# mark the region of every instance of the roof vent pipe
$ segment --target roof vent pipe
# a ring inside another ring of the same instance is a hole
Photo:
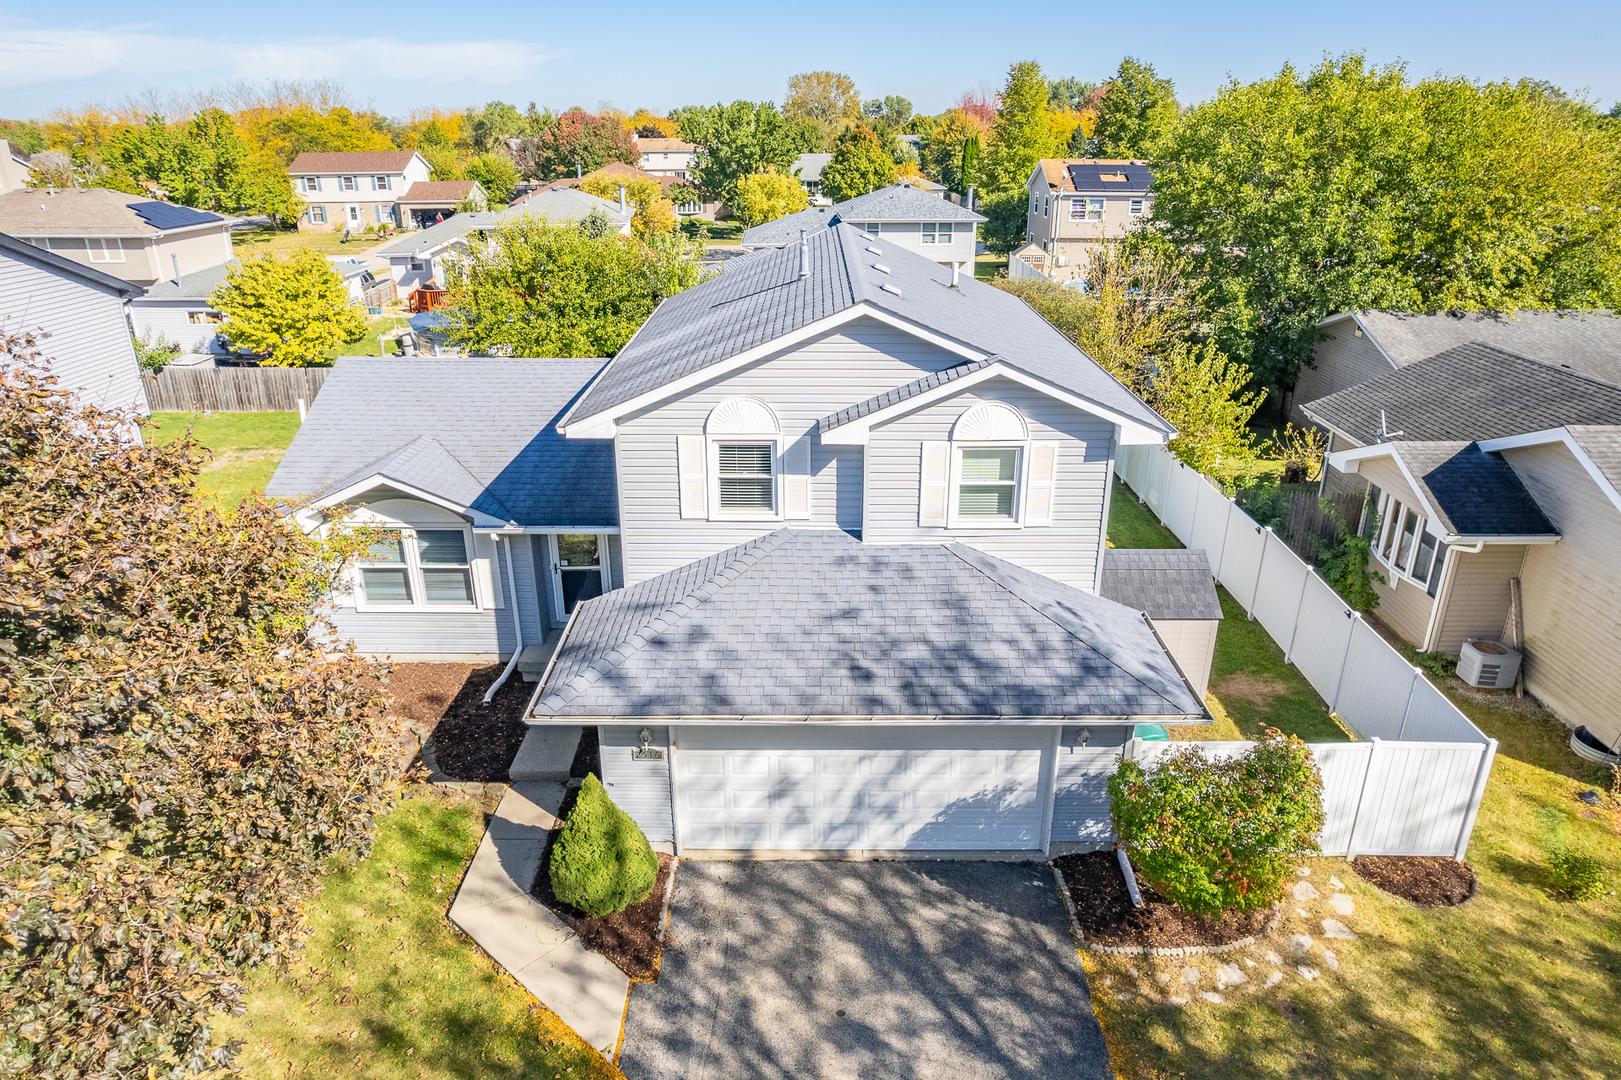
[[[171,259],[173,274],[173,282],[178,286],[181,281],[181,273],[177,254],[171,254]]]
[[[810,272],[806,229],[801,227],[799,245],[799,278],[809,277]]]
[[[968,209],[972,211],[974,207],[975,185],[969,185],[967,189],[966,198],[966,205]]]
[[[962,263],[952,262],[952,273],[951,288],[955,289],[959,289],[961,267]]]
[[[618,187],[618,193],[619,209],[622,214],[626,211],[626,199],[625,186],[621,183]]]

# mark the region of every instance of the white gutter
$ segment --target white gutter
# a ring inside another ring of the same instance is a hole
[[[515,638],[515,645],[512,656],[501,675],[489,689],[483,699],[483,704],[487,706],[491,704],[494,696],[509,678],[517,665],[523,649],[523,641],[521,623],[521,615],[516,586],[513,558],[511,552],[509,535],[500,535],[502,549],[506,556],[506,576],[508,581]]]

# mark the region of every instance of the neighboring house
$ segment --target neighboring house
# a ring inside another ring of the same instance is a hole
[[[104,409],[131,409],[144,416],[149,412],[124,310],[124,303],[141,292],[136,285],[0,233],[0,328],[9,333],[33,332],[44,336],[40,343],[60,386],[76,392],[84,402]]]
[[[840,223],[853,224],[870,236],[895,248],[923,255],[935,262],[960,268],[974,262],[978,224],[986,220],[983,216],[912,185],[903,182],[830,206],[812,208],[745,230],[741,244],[748,249],[779,247],[798,242],[802,230],[810,234]]]
[[[340,360],[268,487],[274,497],[312,496],[299,521],[313,530],[327,510],[356,506],[391,534],[333,601],[334,620],[364,651],[425,659],[512,659],[542,681],[527,716],[531,725],[598,725],[604,782],[655,842],[685,849],[1054,850],[1110,837],[1106,780],[1135,723],[1209,723],[1200,698],[1142,613],[1100,595],[1112,463],[1121,444],[1164,444],[1173,429],[1018,299],[845,224],[822,229],[801,245],[732,260],[721,275],[667,299],[613,360]]]
[[[1027,181],[1030,197],[1027,213],[1027,241],[1034,243],[1050,256],[1045,275],[1060,282],[1084,276],[1093,256],[1109,241],[1120,239],[1152,213],[1153,197],[1149,190],[1154,177],[1146,162],[1133,160],[1089,159],[1041,159]]]
[[[498,214],[485,212],[459,214],[441,223],[419,231],[409,233],[372,253],[374,257],[387,259],[390,273],[402,296],[430,282],[443,285],[446,260],[465,252],[471,235],[494,227]]]
[[[431,165],[414,150],[397,151],[331,152],[307,152],[299,154],[287,169],[295,190],[307,204],[298,228],[317,231],[363,230],[369,226],[396,224],[402,228],[412,227],[407,217],[396,213],[396,205],[416,184],[430,182]]]
[[[26,188],[31,170],[31,164],[27,155],[11,147],[7,140],[0,139],[0,194],[6,193]]]
[[[829,153],[805,153],[799,155],[789,171],[798,178],[813,206],[831,206],[832,200],[822,194],[821,173],[833,156]]]
[[[426,181],[413,184],[396,203],[399,219],[407,228],[420,229],[431,227],[455,216],[463,205],[471,205],[477,213],[488,209],[488,199],[481,185],[472,180]]]
[[[640,154],[639,167],[643,172],[684,180],[690,179],[692,169],[695,163],[697,146],[678,138],[635,138],[635,145]]]
[[[1570,349],[1568,363],[1532,359],[1479,341],[1463,343],[1300,407],[1305,417],[1332,432],[1324,489],[1368,491],[1361,529],[1371,541],[1379,618],[1420,649],[1455,654],[1468,639],[1511,640],[1512,582],[1520,582],[1525,688],[1568,724],[1586,726],[1609,742],[1621,737],[1614,703],[1621,694],[1621,594],[1613,570],[1617,538],[1621,536],[1621,381],[1621,349],[1606,356],[1592,336],[1609,328],[1604,322],[1588,322],[1584,347]]]
[[[70,260],[141,286],[221,265],[232,258],[230,220],[220,215],[106,189],[23,189],[0,195],[0,231]]]
[[[1202,700],[1208,689],[1218,631],[1223,615],[1212,570],[1205,551],[1198,549],[1149,549],[1133,550],[1110,548],[1105,551],[1100,588],[1101,595],[1147,615],[1164,644]]]
[[[607,176],[622,185],[628,185],[632,180],[649,179],[660,184],[663,194],[674,201],[676,197],[672,190],[683,183],[682,179],[673,174],[656,174],[626,165],[621,162],[611,161],[588,176]],[[699,217],[713,221],[721,205],[718,201],[675,201],[676,213],[682,217]],[[584,177],[564,177],[513,201],[512,206],[519,206],[541,191],[578,187]]]
[[[572,188],[546,188],[533,193],[520,202],[494,215],[495,224],[500,225],[522,220],[544,218],[549,224],[574,224],[584,219],[594,210],[601,210],[617,228],[621,235],[630,235],[634,209],[616,199],[612,201]]]
[[[222,314],[212,307],[211,299],[214,292],[225,280],[228,269],[240,262],[234,259],[227,263],[155,283],[129,301],[128,308],[130,322],[135,334],[156,341],[160,335],[182,347],[182,357],[190,358],[229,354],[232,350],[218,335]]]

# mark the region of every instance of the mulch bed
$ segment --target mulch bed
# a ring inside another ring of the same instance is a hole
[[[605,957],[634,981],[656,981],[661,957],[663,904],[675,863],[674,857],[658,852],[659,873],[651,893],[643,900],[609,916],[592,918],[559,901],[553,892],[549,872],[551,847],[549,843],[531,894],[573,929],[587,948]],[[576,795],[571,790],[560,809],[559,823],[550,838],[554,842]]]
[[[571,778],[582,779],[589,774],[594,774],[601,778],[599,738],[599,728],[593,725],[583,727],[581,739],[577,747],[569,774]]]
[[[1133,905],[1115,852],[1109,851],[1060,856],[1053,861],[1063,875],[1076,908],[1077,920],[1086,942],[1112,946],[1138,946],[1156,948],[1223,945],[1265,932],[1273,914],[1273,909],[1209,916],[1195,915],[1157,895],[1138,874],[1137,883],[1145,905],[1139,909]]]
[[[1382,890],[1424,907],[1457,906],[1471,898],[1476,878],[1473,871],[1464,863],[1444,857],[1359,856],[1349,863],[1357,874]]]
[[[392,699],[392,714],[433,725],[431,741],[439,770],[457,781],[507,782],[509,766],[528,730],[521,717],[534,688],[515,672],[488,707],[483,704],[483,696],[505,667],[500,664],[481,666],[445,663],[407,663],[395,665],[386,687]]]

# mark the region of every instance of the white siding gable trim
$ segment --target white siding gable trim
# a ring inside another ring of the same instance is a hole
[[[998,362],[868,414],[824,433],[821,440],[825,443],[839,445],[866,445],[873,427],[910,412],[949,398],[993,378],[1006,378],[1115,425],[1118,430],[1116,442],[1120,445],[1162,445],[1168,440],[1166,435],[1142,425],[1095,403],[1014,368]]]
[[[1549,430],[1490,440],[1481,441],[1477,444],[1482,451],[1494,452],[1555,443],[1562,443],[1617,509],[1621,511],[1621,494],[1564,427]]]
[[[473,519],[474,527],[502,529],[507,523],[477,510],[457,504],[443,497],[391,478],[378,474],[322,497],[311,504],[311,508],[318,509],[340,504],[376,487],[385,486],[401,491],[411,496]]]

